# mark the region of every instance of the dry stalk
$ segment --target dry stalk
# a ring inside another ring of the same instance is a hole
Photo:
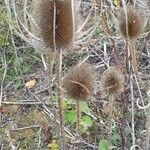
[[[147,110],[147,122],[146,120],[147,133],[146,138],[147,136],[146,141],[146,150],[149,150],[150,148],[150,86],[147,92],[148,98],[149,108]]]
[[[135,48],[135,42],[133,39],[131,42],[131,53],[130,51],[131,55],[131,60],[133,65],[133,69],[135,70],[133,70],[135,74],[137,74],[138,68],[137,54],[137,50]]]
[[[131,73],[130,79],[130,83],[131,97],[131,103],[132,101],[131,106],[131,118],[132,132],[132,143],[134,147],[135,144],[135,111],[134,113],[135,109],[135,106],[134,101],[135,101],[133,89],[133,74]],[[135,148],[132,149],[135,150]]]
[[[115,107],[114,101],[115,103],[114,95],[110,95],[109,98],[109,105],[108,103],[109,107],[108,105],[110,111],[109,114],[109,123],[108,121],[109,125],[108,123],[109,129],[109,133],[108,134],[110,143],[111,143],[112,135],[112,121],[114,117],[114,113],[113,115],[114,111],[114,105]]]
[[[62,49],[59,49],[57,56],[58,61],[57,66],[57,71],[56,69],[57,73],[57,78],[58,90],[57,88],[58,92],[58,105],[59,111],[58,109],[59,113],[58,111],[60,118],[60,123],[61,133],[60,137],[61,147],[62,150],[65,150],[65,138],[64,125],[64,121],[63,106],[63,98],[62,83],[62,72],[61,74],[62,70]]]
[[[76,105],[77,117],[77,121],[76,128],[77,136],[81,135],[80,134],[80,124],[81,118],[80,105],[80,101],[78,100],[76,100]]]
[[[126,1],[122,0],[123,7],[125,14],[125,29],[127,37],[125,41],[126,41],[126,51],[125,60],[126,70],[129,74],[129,81],[130,85],[131,99],[132,103],[131,104],[131,119],[132,133],[131,132],[132,136],[132,144],[133,150],[135,150],[135,131],[134,116],[135,116],[134,111],[134,102],[135,98],[134,100],[133,85],[133,77],[132,72],[133,74],[132,69],[133,69],[131,65],[132,61],[131,63],[131,54],[128,38],[128,19],[127,12],[125,4],[125,2]]]

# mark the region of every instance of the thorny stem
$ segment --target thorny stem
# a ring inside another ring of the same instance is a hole
[[[147,136],[146,143],[146,150],[149,150],[150,148],[150,114],[149,116],[150,112],[149,110],[149,114],[147,116],[147,134],[146,138]]]
[[[57,87],[58,86],[57,90],[58,98],[58,112],[60,119],[60,132],[61,130],[60,137],[60,149],[62,150],[66,150],[65,145],[65,139],[64,124],[63,108],[63,100],[62,85],[62,79],[61,75],[62,71],[62,49],[58,49],[57,57],[56,58],[58,61],[56,70],[57,78],[57,85],[58,83]],[[54,3],[54,12],[53,16],[54,14],[53,27],[53,39],[54,47],[54,51],[55,53],[57,49],[56,46],[56,41],[55,36],[56,38],[56,32],[55,34],[56,30],[56,4]]]
[[[126,38],[125,45],[125,67],[127,72],[128,68],[129,64],[128,65],[129,59],[129,44],[127,39]]]
[[[147,118],[146,122],[147,124],[146,123],[147,128],[147,132],[146,145],[146,150],[149,150],[150,148],[150,107],[147,111]],[[148,101],[150,105],[150,94],[150,92],[148,95],[148,99],[149,99]]]
[[[131,59],[133,66],[134,71],[133,69],[134,73],[135,71],[135,74],[137,74],[138,68],[137,55],[137,53],[135,47],[135,42],[133,41],[131,41],[131,53],[130,51],[131,55]]]
[[[48,74],[48,86],[49,98],[51,94],[51,77],[52,73],[51,75],[52,69],[51,65],[52,61],[51,58],[52,60],[52,54],[49,52],[47,56],[47,60],[48,66],[47,70]]]
[[[129,80],[130,84],[128,85],[130,85],[131,97],[131,117],[132,131],[132,138],[133,150],[135,150],[134,145],[135,147],[135,126],[134,122],[135,118],[135,111],[134,113],[135,109],[134,102],[135,101],[134,97],[133,86],[133,78],[134,68],[132,64],[131,54],[131,50],[129,46],[128,41],[127,42],[127,47],[126,47],[128,51],[128,55],[127,60],[128,58],[127,64],[128,62],[128,68]]]
[[[77,99],[76,104],[77,118],[77,125],[76,123],[77,136],[79,136],[80,132],[80,120],[81,116],[80,107],[80,101],[78,100]]]
[[[123,115],[120,120],[119,125],[120,134],[121,140],[121,149],[124,150],[125,150],[125,144],[126,140],[125,129],[126,122],[125,121],[126,117]],[[126,92],[122,95],[121,99],[121,103],[122,107],[123,110],[122,111],[124,115],[126,112],[126,107],[127,109],[126,104],[127,93]]]
[[[134,147],[135,144],[135,126],[134,122],[135,118],[134,109],[134,99],[133,86],[133,78],[131,73],[130,79],[130,83],[131,95],[131,102],[132,100],[131,109],[131,113],[132,117],[131,115],[132,119],[131,117],[132,127],[132,142]],[[134,148],[132,149],[135,150]]]
[[[52,74],[53,64],[54,56],[52,51],[50,50],[49,49],[47,56],[47,60],[48,66],[46,71],[48,74],[48,87],[49,99],[49,103],[50,101],[53,109],[54,119],[54,129],[56,129],[59,133],[59,130],[57,126],[55,126],[55,122],[57,125],[56,117],[57,119],[57,114],[54,103],[52,97],[52,89],[51,85],[52,81]]]
[[[121,150],[125,150],[125,137],[124,133],[125,135],[124,126],[124,119],[123,117],[119,123],[119,127],[121,140]]]
[[[109,97],[109,107],[110,111],[109,116],[109,140],[111,144],[112,130],[112,121],[113,117],[114,105],[114,95],[111,94]]]
[[[62,85],[62,79],[61,75],[62,67],[62,51],[60,48],[58,52],[58,58],[57,56],[58,61],[57,68],[57,74],[58,90],[58,104],[59,112],[60,122],[61,134],[60,138],[61,150],[66,150],[65,147],[65,139],[64,126],[64,122],[63,107],[63,100]]]

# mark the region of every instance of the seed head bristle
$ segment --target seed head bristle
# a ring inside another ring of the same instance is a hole
[[[93,91],[94,87],[95,73],[94,75],[93,70],[91,66],[87,63],[84,63],[78,66],[74,66],[76,67],[71,68],[67,76],[64,81],[64,87],[66,91],[68,96],[73,99],[76,100],[88,100],[90,97]]]
[[[110,68],[106,70],[106,71],[103,75],[101,81],[101,85],[103,90],[110,95],[117,95],[121,93],[123,91],[124,87],[124,77],[122,73],[118,68],[114,67],[110,67]]]
[[[129,8],[127,10],[127,21],[126,19],[126,15],[124,9],[121,13],[121,14],[118,19],[119,21],[119,26],[121,34],[126,38],[128,38],[132,40],[133,39],[134,39],[138,38],[141,33],[144,26],[144,22],[142,14],[138,10]]]
[[[72,4],[72,0],[38,0],[35,4],[34,14],[36,23],[38,25],[39,29],[40,30],[36,32],[40,32],[42,38],[46,46],[52,48],[53,50],[56,44],[56,48],[67,49],[71,48],[73,42],[74,30],[73,11]]]

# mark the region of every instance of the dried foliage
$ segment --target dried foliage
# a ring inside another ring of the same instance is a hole
[[[87,63],[83,63],[82,65],[76,66],[72,68],[71,69],[68,74],[66,78],[65,77],[64,86],[68,96],[76,100],[87,100],[91,95],[94,88],[94,85],[95,75],[94,75],[92,67]]]
[[[35,26],[35,24],[33,28],[34,32],[40,32],[37,34],[41,35],[42,38],[46,46],[51,48],[54,49],[54,47],[58,48],[69,49],[72,45],[74,33],[73,18],[73,14],[72,1],[70,0],[64,0],[66,1],[58,0],[54,1],[44,0],[40,0],[35,2],[34,13],[33,15],[36,23],[38,27],[37,27],[36,31],[34,30]]]
[[[142,31],[144,26],[144,21],[142,13],[137,10],[132,8],[128,8],[126,12],[127,12],[127,17],[125,11],[123,10],[122,9],[121,14],[118,18],[119,22],[119,26],[121,34],[126,38],[133,39],[139,38],[138,37]]]
[[[124,87],[124,77],[121,71],[115,67],[110,67],[103,75],[101,81],[101,85],[103,90],[110,95],[115,95],[119,94],[123,91]]]

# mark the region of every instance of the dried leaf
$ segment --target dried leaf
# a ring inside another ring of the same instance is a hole
[[[29,89],[34,87],[36,83],[36,80],[34,79],[30,80],[29,81],[25,83],[25,87]]]

